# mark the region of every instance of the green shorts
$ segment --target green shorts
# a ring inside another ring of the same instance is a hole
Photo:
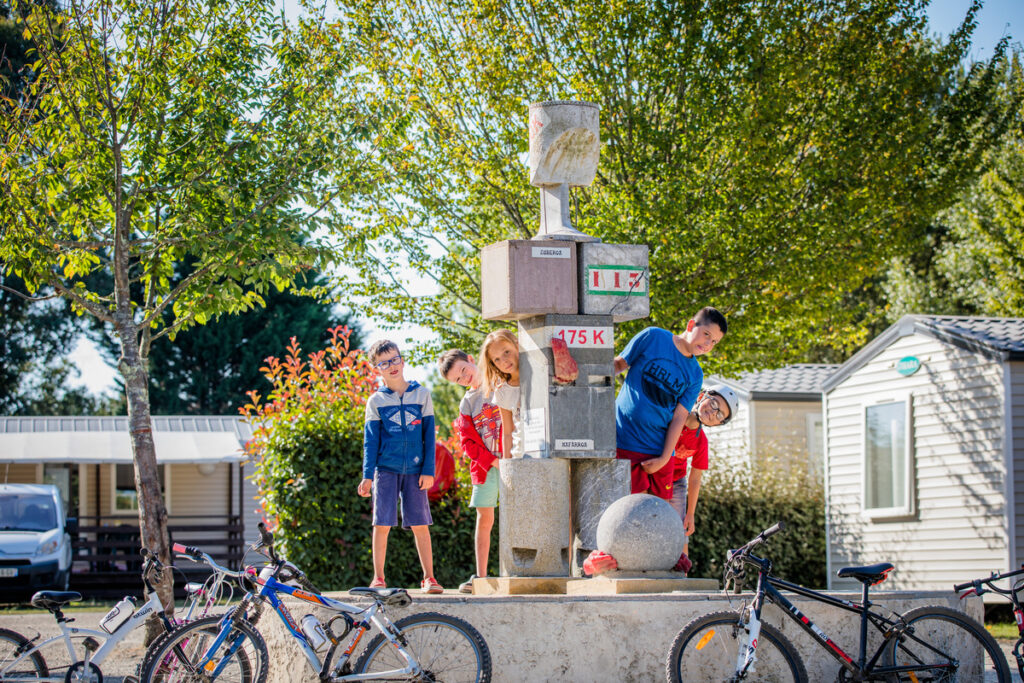
[[[488,472],[485,483],[481,484],[473,484],[471,498],[469,503],[470,507],[496,507],[498,502],[498,493],[499,489],[498,480],[498,467],[496,463]]]

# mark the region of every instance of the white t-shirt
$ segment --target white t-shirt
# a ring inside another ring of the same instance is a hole
[[[520,403],[521,387],[502,383],[494,390],[493,399],[496,405],[511,412],[513,417],[514,429],[512,436],[512,457],[522,457],[524,453],[523,447],[522,426]]]

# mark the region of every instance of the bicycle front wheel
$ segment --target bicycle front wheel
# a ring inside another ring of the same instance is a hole
[[[14,631],[0,628],[0,681],[17,680],[32,680],[36,678],[42,678],[48,676],[48,670],[44,660],[38,651],[26,657],[16,654],[25,647],[28,641],[25,637]]]
[[[140,668],[140,683],[197,683],[215,680],[221,683],[265,683],[268,675],[268,652],[264,639],[252,625],[243,621],[229,624],[226,636],[211,658],[206,670],[200,669],[200,661],[221,634],[224,617],[212,616],[190,622],[155,640],[147,650]]]
[[[892,640],[887,647],[886,660],[890,666],[916,667],[914,671],[896,674],[891,680],[937,683],[965,682],[1008,683],[1011,679],[1008,665],[997,643],[981,624],[960,612],[940,606],[927,606],[911,610],[901,616],[911,628],[900,638]]]
[[[409,616],[397,621],[394,625],[401,634],[400,642],[422,669],[423,676],[417,680],[473,683],[485,683],[491,680],[491,657],[485,641],[479,632],[467,622],[452,616],[435,613],[422,613]],[[376,634],[354,665],[356,673],[378,673],[404,669],[407,664],[396,648],[392,647],[382,634]]]
[[[724,682],[737,680],[736,675],[737,658],[741,647],[746,641],[747,634],[737,612],[716,612],[699,617],[691,621],[681,630],[672,643],[666,667],[667,678],[672,683],[695,682]],[[756,661],[743,680],[771,682],[808,681],[803,662],[791,643],[773,626],[762,622],[760,636],[756,645]]]

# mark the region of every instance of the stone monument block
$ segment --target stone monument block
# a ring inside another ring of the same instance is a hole
[[[645,245],[630,245],[595,243],[579,244],[577,257],[579,276],[579,313],[585,315],[610,315],[615,323],[648,317],[650,313],[649,278],[649,247]]]
[[[553,241],[508,240],[488,245],[481,250],[482,317],[489,320],[511,320],[548,313],[560,313],[573,314],[577,312],[576,252],[574,243]]]
[[[600,518],[597,530],[597,548],[615,558],[619,571],[666,571],[671,569],[679,559],[683,550],[684,532],[682,521],[677,513],[666,500],[649,494],[631,494],[612,503]]]
[[[572,575],[578,577],[583,576],[582,565],[591,552],[597,549],[597,530],[599,522],[607,508],[619,499],[630,495],[630,461],[614,459],[576,459],[570,461],[573,529],[573,550]]]
[[[502,503],[499,518],[499,571],[502,576],[549,576],[566,577],[570,574],[571,510],[569,495],[570,473],[568,461],[559,459],[514,458],[500,460],[499,499]]]
[[[527,457],[615,458],[614,384],[613,379],[614,345],[612,324],[609,316],[547,315],[519,320],[521,402],[524,427],[524,451]],[[578,369],[578,376],[569,384],[556,380],[552,338],[563,340]]]

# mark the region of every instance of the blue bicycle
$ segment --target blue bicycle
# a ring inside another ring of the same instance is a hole
[[[348,594],[372,599],[369,607],[354,606],[323,595],[295,565],[279,557],[274,550],[272,535],[260,524],[261,541],[254,546],[271,561],[259,571],[250,566],[246,571],[252,586],[239,605],[224,617],[201,620],[187,624],[147,651],[141,669],[141,683],[167,683],[177,681],[244,683],[265,683],[268,673],[266,643],[255,627],[266,604],[274,610],[298,644],[315,676],[321,681],[343,681],[386,680],[487,682],[491,680],[491,657],[485,641],[478,631],[464,620],[438,613],[419,613],[392,622],[385,609],[407,607],[413,600],[404,588],[352,588]],[[279,596],[285,594],[336,613],[323,625],[309,613],[297,622]],[[371,629],[378,631],[353,664],[352,659],[363,636]],[[207,562],[210,557],[197,548],[187,547],[184,553],[195,561]]]

